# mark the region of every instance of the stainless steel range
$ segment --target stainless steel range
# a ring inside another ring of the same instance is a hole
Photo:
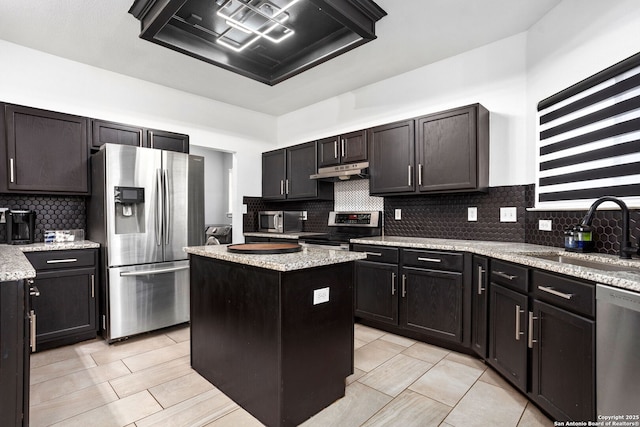
[[[342,212],[330,211],[328,220],[329,233],[321,235],[316,235],[302,239],[299,243],[306,247],[313,247],[329,249],[335,249],[349,251],[349,239],[358,238],[380,236],[382,232],[381,218],[382,218],[381,212],[377,211],[358,211]]]

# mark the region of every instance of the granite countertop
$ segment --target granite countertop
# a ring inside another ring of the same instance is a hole
[[[366,258],[366,254],[362,253],[334,250],[307,248],[303,248],[300,252],[280,254],[253,255],[233,253],[227,251],[227,245],[212,245],[208,246],[188,247],[184,248],[187,253],[216,259],[273,270],[285,272],[335,264],[353,261]]]
[[[24,255],[25,252],[82,249],[95,248],[99,248],[100,244],[90,241],[84,240],[82,241],[53,244],[36,243],[27,245],[14,245],[0,244],[0,282],[5,281],[10,281],[34,278],[36,274],[35,270]]]
[[[253,237],[265,237],[283,239],[291,239],[295,240],[300,239],[305,237],[309,237],[321,235],[325,235],[327,233],[313,232],[298,232],[278,233],[256,232],[246,232],[242,235]]]
[[[421,238],[389,236],[355,239],[350,240],[352,244],[362,244],[436,250],[446,250],[468,252],[563,274],[617,287],[640,292],[640,260],[636,258],[629,260],[621,260],[618,256],[592,253],[586,254],[565,252],[562,248],[537,245],[523,243]],[[597,262],[614,266],[625,269],[628,267],[628,271],[611,271],[590,267],[575,265],[542,259],[536,256],[558,254],[566,258]]]

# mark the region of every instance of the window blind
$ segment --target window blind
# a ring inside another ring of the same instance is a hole
[[[631,206],[640,206],[640,53],[629,58],[590,77],[538,103],[539,132],[538,177],[536,189],[537,208],[586,208],[596,199],[603,196],[614,196],[622,198]]]

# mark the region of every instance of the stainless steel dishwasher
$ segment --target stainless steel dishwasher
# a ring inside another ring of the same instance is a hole
[[[598,284],[596,288],[597,313],[596,332],[596,355],[597,371],[596,396],[598,420],[603,420],[602,416],[620,416],[619,421],[640,422],[640,293]]]

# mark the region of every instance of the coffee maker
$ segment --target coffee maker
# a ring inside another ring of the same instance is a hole
[[[36,213],[34,211],[26,210],[9,210],[6,216],[7,230],[7,244],[29,244],[34,242],[35,222]]]

